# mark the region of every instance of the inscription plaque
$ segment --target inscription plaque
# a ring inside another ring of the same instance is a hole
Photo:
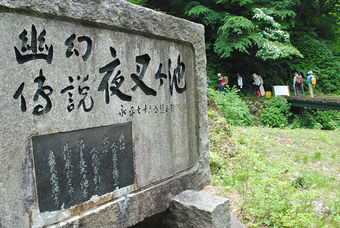
[[[100,196],[120,188],[134,184],[134,172],[132,142],[132,130],[131,123],[125,123],[68,132],[37,136],[32,137],[35,173],[36,179],[38,199],[40,212],[65,209],[89,200],[94,195]]]

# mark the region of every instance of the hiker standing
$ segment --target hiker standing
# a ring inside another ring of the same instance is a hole
[[[245,95],[243,88],[243,79],[240,75],[240,73],[235,74],[237,75],[237,87],[241,92],[242,93]]]
[[[210,78],[208,77],[207,76],[206,81],[207,86],[209,86],[210,82]]]
[[[313,90],[314,90],[316,83],[316,78],[313,72],[314,71],[308,71],[307,76],[308,74],[307,79],[307,80],[309,88],[310,95],[313,99],[314,95]]]
[[[253,81],[254,79],[253,85],[254,95],[258,97],[262,96],[261,95],[259,91],[259,90],[261,83],[261,82],[257,74],[255,73],[253,73]]]
[[[222,73],[218,73],[219,80],[218,78],[219,84],[219,89],[217,90],[222,91],[223,91],[225,86],[228,84],[228,77],[224,77],[220,74]]]
[[[262,76],[258,75],[257,75],[260,81],[259,92],[260,90],[261,97],[265,96],[264,82]]]
[[[302,75],[297,73],[296,71],[294,74],[293,85],[296,95],[296,96],[300,97],[301,95],[301,91],[303,87],[303,80]]]

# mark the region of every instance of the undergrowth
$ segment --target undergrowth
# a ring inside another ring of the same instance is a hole
[[[233,213],[244,223],[249,227],[340,227],[340,199],[339,154],[340,150],[339,131],[310,130],[306,129],[282,129],[255,127],[230,127],[224,119],[217,106],[210,97],[209,105],[210,145],[212,184],[218,187],[220,194],[231,199]]]
[[[285,99],[279,96],[278,97],[274,97],[264,103],[264,107],[261,114],[260,119],[263,123],[269,126],[274,127],[283,127],[288,126],[288,117],[292,114],[288,111],[290,111],[290,107]]]
[[[254,125],[254,122],[252,121],[248,107],[245,105],[237,94],[238,90],[234,88],[231,89],[227,86],[224,91],[217,91],[208,87],[208,98],[215,101],[220,109],[221,112],[228,123],[235,126],[249,126]]]

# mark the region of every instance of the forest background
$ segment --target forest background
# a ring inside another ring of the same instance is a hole
[[[272,85],[292,85],[294,71],[301,72],[305,79],[309,70],[313,71],[317,78],[317,94],[340,95],[340,0],[282,0],[278,1],[266,0],[198,0],[194,1],[186,0],[127,0],[130,2],[154,9],[161,12],[190,20],[205,25],[206,52],[207,58],[207,74],[211,82],[211,87],[217,87],[217,72],[229,77],[230,85],[236,85],[236,73],[240,73],[243,78],[246,89],[250,90],[253,80],[251,76],[254,71],[263,76],[265,89],[271,91]]]
[[[253,80],[251,76],[254,71],[263,77],[265,89],[270,92],[273,85],[292,85],[293,73],[297,71],[303,74],[306,84],[306,73],[311,69],[317,77],[316,94],[324,96],[340,96],[340,0],[195,0],[127,0],[153,9],[158,11],[204,24],[207,61],[207,75],[210,79],[210,84],[207,90],[209,128],[211,183],[208,187],[218,195],[227,197],[231,203],[231,213],[249,227],[340,227],[340,189],[339,180],[340,146],[339,142],[340,122],[340,111],[327,110],[292,109],[284,98],[278,96],[271,99],[240,96],[238,90],[231,87],[236,85],[236,73],[240,72],[245,83],[246,90],[250,91]],[[222,93],[216,90],[218,83],[217,72],[229,77],[230,85]],[[259,105],[259,107],[249,106],[248,102]]]

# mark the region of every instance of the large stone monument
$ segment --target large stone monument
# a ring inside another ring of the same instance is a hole
[[[144,8],[119,0],[68,1],[38,0],[0,0],[0,39],[1,107],[0,172],[0,227],[129,227],[148,217],[166,210],[172,197],[187,189],[199,190],[209,182],[208,130],[207,126],[205,70],[206,62],[203,26]]]

